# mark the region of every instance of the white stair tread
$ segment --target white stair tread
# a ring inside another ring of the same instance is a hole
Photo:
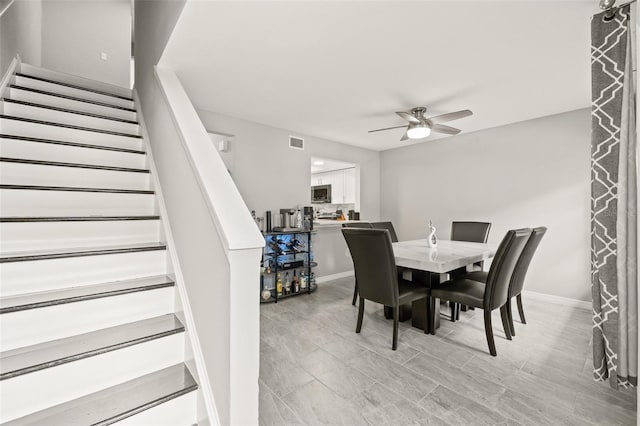
[[[161,316],[103,329],[74,336],[14,349],[0,353],[0,380],[5,380],[10,378],[108,352],[185,331],[184,327],[173,313]]]
[[[197,384],[184,364],[178,364],[141,377],[45,410],[40,411],[4,424],[2,426],[33,425],[61,426],[92,425],[109,425],[197,389]]]
[[[157,288],[174,285],[173,281],[165,275],[156,276],[89,285],[85,285],[57,290],[36,292],[0,298],[0,314],[3,314],[22,310],[39,308],[59,304],[78,302],[102,297],[106,297],[140,291],[151,290]]]
[[[131,97],[105,91],[70,83],[55,80],[38,76],[25,74],[17,72],[15,75],[20,77],[25,78],[36,80],[68,87],[76,89],[99,94],[112,97],[129,101],[134,101]]]
[[[130,124],[139,125],[137,121],[101,114],[80,110],[49,105],[35,102],[13,99],[5,97],[1,100],[6,103],[27,106],[44,110],[48,110],[84,116],[94,118],[119,122]]]
[[[8,252],[0,254],[0,263],[7,262],[35,260],[53,259],[60,258],[113,254],[166,249],[165,243],[143,243],[141,244],[131,244],[112,246],[99,247],[65,248],[49,250],[22,251],[18,252]]]
[[[107,108],[111,108],[136,113],[135,109],[127,108],[118,106],[103,102],[77,97],[66,95],[61,94],[49,91],[41,90],[36,89],[13,84],[8,86],[10,89],[29,92],[36,93],[40,95],[55,97],[80,102],[101,106]]]
[[[130,153],[132,154],[145,155],[145,151],[107,146],[87,144],[72,142],[48,139],[16,135],[8,134],[0,134],[0,139],[5,139],[18,140],[26,142],[45,143],[59,145],[71,146],[80,148],[95,149]]]

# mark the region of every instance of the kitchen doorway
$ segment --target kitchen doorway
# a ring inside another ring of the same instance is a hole
[[[336,219],[343,215],[345,219],[353,218],[354,214],[360,211],[360,166],[355,163],[317,157],[312,157],[310,166],[311,174],[310,188],[311,202],[317,214],[318,219]]]

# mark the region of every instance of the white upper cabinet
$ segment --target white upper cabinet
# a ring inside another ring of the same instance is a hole
[[[356,204],[356,177],[355,168],[352,168],[343,170],[344,178],[344,199],[343,203],[347,204],[351,203],[352,204]]]
[[[350,169],[345,169],[328,172],[319,173],[311,175],[311,186],[322,185],[331,185],[331,204],[339,204],[356,203],[356,191],[355,186],[356,182],[355,173],[355,168],[348,168]]]
[[[331,182],[332,188],[331,199],[333,204],[340,204],[344,203],[344,175],[342,169],[337,171],[331,172]]]

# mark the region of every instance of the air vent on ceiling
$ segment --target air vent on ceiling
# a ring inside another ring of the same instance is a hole
[[[290,136],[289,137],[289,147],[295,149],[304,150],[304,139],[298,137]]]

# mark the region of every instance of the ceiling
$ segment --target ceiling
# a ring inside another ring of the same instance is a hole
[[[187,2],[162,59],[162,65],[175,70],[196,108],[244,119],[308,135],[376,150],[385,150],[446,136],[434,135],[424,140],[399,142],[403,129],[371,134],[367,130],[405,124],[394,111],[406,111],[415,106],[427,106],[427,117],[467,108],[473,110],[474,115],[448,124],[469,132],[582,108],[590,106],[589,17],[598,11],[596,1],[449,1],[406,2],[268,2]]]

